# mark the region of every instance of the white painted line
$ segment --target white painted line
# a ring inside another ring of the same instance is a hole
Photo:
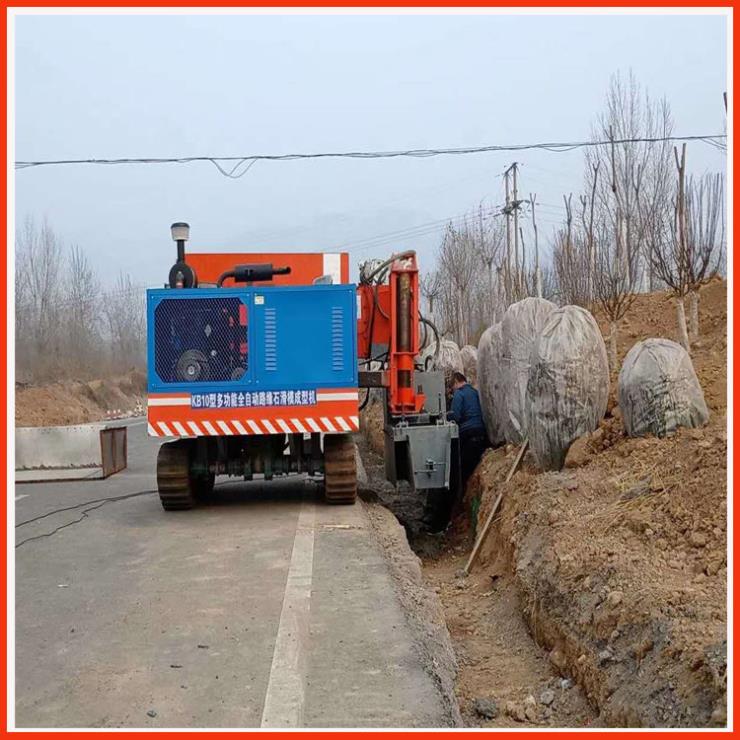
[[[293,433],[288,424],[282,419],[277,419],[276,421],[284,433],[291,434]]]
[[[220,429],[227,435],[233,435],[233,432],[229,426],[224,421],[220,420],[216,422]]]
[[[262,430],[259,426],[254,420],[248,419],[247,418],[247,423],[252,430],[254,434],[262,434]]]
[[[169,428],[165,422],[158,422],[158,425],[160,429],[164,434],[166,436],[172,437],[177,436],[171,432]]]
[[[207,433],[213,436],[218,436],[218,433],[211,423],[208,421],[203,421],[202,424],[205,429],[206,429]]]
[[[152,398],[148,399],[148,407],[167,406],[190,406],[191,402],[190,397],[181,397],[179,398]]]
[[[15,497],[15,501],[18,501],[29,496],[29,494],[20,494],[16,496]]]
[[[356,429],[359,429],[359,418],[356,416],[349,416],[350,420]]]
[[[291,421],[297,430],[301,433],[306,434],[307,432],[305,428],[299,419],[291,419]]]
[[[278,434],[277,430],[268,419],[263,419],[262,422],[263,424],[267,429],[270,434]]]
[[[334,432],[338,431],[336,429],[330,420],[326,417],[321,417],[321,421],[329,432]]]
[[[202,432],[195,422],[193,421],[188,421],[187,423],[192,432],[197,436],[202,436]]]
[[[303,711],[305,696],[307,650],[312,579],[315,521],[316,508],[314,503],[304,499],[301,504],[284,597],[261,720],[261,727],[299,728],[303,726]]]
[[[343,431],[347,432],[351,431],[351,428],[344,419],[344,418],[340,416],[341,417],[335,417],[336,420],[339,424]]]
[[[329,401],[335,401],[358,400],[359,396],[358,392],[331,392],[327,393],[319,392],[316,397],[318,402]]]
[[[185,437],[190,436],[189,432],[185,428],[179,421],[173,421],[173,425],[178,434]]]
[[[306,422],[313,431],[317,433],[322,431],[322,430],[319,425],[315,422],[313,418],[309,417],[305,419]]]
[[[249,434],[240,421],[234,420],[233,419],[232,423],[239,433],[241,435],[247,435]]]

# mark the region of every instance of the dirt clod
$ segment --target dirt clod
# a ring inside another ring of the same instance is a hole
[[[473,703],[473,708],[476,713],[477,714],[485,719],[494,719],[498,717],[499,711],[498,706],[494,700],[486,698],[476,698]]]

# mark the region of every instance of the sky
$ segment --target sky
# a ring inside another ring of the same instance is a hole
[[[726,19],[722,16],[617,15],[335,16],[33,16],[15,18],[15,159],[20,160],[84,158],[215,156],[356,150],[388,150],[586,140],[615,71],[632,72],[654,97],[665,96],[671,105],[678,135],[722,133],[725,117],[722,95],[726,88]],[[536,193],[539,231],[544,241],[564,217],[562,194],[581,191],[584,152],[556,153],[529,151],[415,159],[258,162],[240,180],[225,179],[211,163],[30,168],[16,172],[16,218],[46,219],[66,244],[82,246],[105,284],[123,271],[145,286],[163,284],[176,254],[168,229],[173,220],[191,223],[191,251],[349,251],[351,264],[411,247],[418,250],[423,271],[432,265],[446,219],[463,217],[483,202],[497,206],[504,201],[502,172],[514,159],[520,163],[520,194]],[[704,144],[692,142],[687,151],[692,172],[725,170],[724,154]]]

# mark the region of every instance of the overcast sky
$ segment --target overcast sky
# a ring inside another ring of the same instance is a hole
[[[157,157],[449,147],[587,139],[613,72],[631,70],[656,98],[665,94],[673,109],[676,134],[709,134],[723,131],[726,82],[726,33],[724,16],[280,16],[239,16],[24,16],[16,19],[16,159],[21,160],[75,158]],[[479,201],[501,203],[503,196],[501,173],[515,158],[522,163],[520,191],[537,193],[541,231],[549,234],[562,216],[562,193],[580,190],[584,153],[521,152],[416,159],[258,163],[241,180],[227,180],[209,163],[181,165],[70,166],[21,170],[16,175],[16,216],[47,218],[62,239],[83,246],[106,281],[123,269],[145,284],[162,284],[175,257],[168,226],[177,219],[191,222],[191,250],[350,250],[352,263],[407,247],[418,248],[427,267],[441,236],[440,222],[476,208]],[[689,161],[693,171],[724,169],[723,155],[705,144],[689,144]],[[372,238],[422,225],[415,237]]]

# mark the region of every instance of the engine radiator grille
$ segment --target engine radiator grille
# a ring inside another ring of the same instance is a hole
[[[165,383],[210,382],[220,382],[238,380],[246,371],[248,366],[247,321],[246,305],[237,297],[215,297],[211,298],[167,298],[160,301],[154,312],[154,326],[155,336],[154,349],[155,369],[160,380]]]

